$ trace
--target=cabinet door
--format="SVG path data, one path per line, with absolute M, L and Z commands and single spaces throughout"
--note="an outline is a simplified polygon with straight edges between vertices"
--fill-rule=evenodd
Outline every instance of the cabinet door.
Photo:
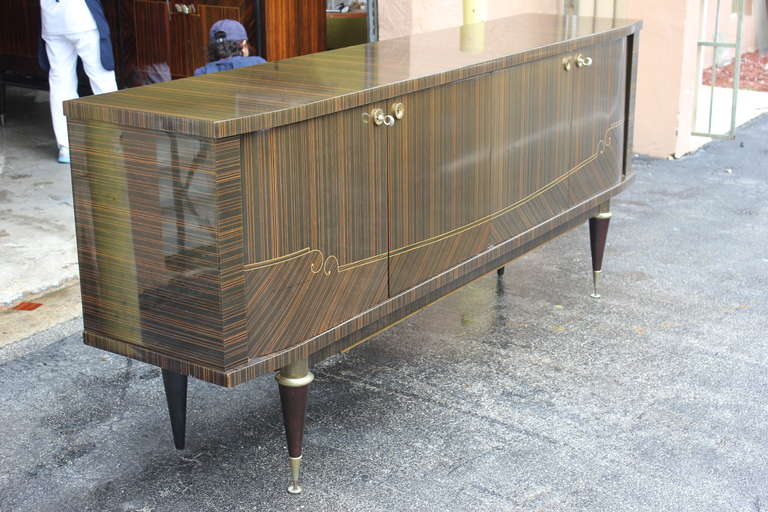
M 591 65 L 573 69 L 573 106 L 572 129 L 574 143 L 573 150 L 580 168 L 572 177 L 569 184 L 572 204 L 577 204 L 588 199 L 620 181 L 623 153 L 626 68 L 626 38 L 582 49 L 575 53 L 591 60 Z
M 368 108 L 358 108 L 245 136 L 243 162 L 245 247 L 246 311 L 252 356 L 271 353 L 294 345 L 343 322 L 385 300 L 387 296 L 386 144 L 381 143 L 382 128 L 368 122 Z
M 560 213 L 570 206 L 566 182 L 568 173 L 575 166 L 575 156 L 572 152 L 570 127 L 572 102 L 572 71 L 567 71 L 563 64 L 563 55 L 516 66 L 492 74 L 492 88 L 494 127 L 492 135 L 491 155 L 492 204 L 493 204 L 491 241 L 495 246 Z
M 193 6 L 195 11 L 191 11 L 188 5 L 183 5 L 188 11 L 173 9 L 171 20 L 171 39 L 172 49 L 170 63 L 171 74 L 173 78 L 181 78 L 194 75 L 195 64 L 199 61 L 201 50 L 207 48 L 207 37 L 203 33 L 202 23 L 198 5 Z
M 134 16 L 136 56 L 136 67 L 141 68 L 146 68 L 156 65 L 169 63 L 171 55 L 171 47 L 170 16 L 169 5 L 163 1 L 134 0 Z
M 404 104 L 404 117 L 386 130 L 388 136 L 390 243 L 390 295 L 395 295 L 422 282 L 479 253 L 488 247 L 490 228 L 486 217 L 491 213 L 489 160 L 490 152 L 490 76 L 484 76 L 422 91 L 392 101 Z

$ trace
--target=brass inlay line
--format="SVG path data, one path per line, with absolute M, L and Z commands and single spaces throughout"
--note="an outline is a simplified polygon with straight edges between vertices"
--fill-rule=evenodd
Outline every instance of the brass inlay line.
M 606 128 L 603 137 L 597 144 L 597 149 L 594 153 L 562 175 L 531 194 L 502 209 L 464 225 L 436 236 L 396 249 L 388 253 L 382 253 L 339 266 L 338 258 L 334 255 L 325 256 L 321 250 L 308 247 L 286 255 L 258 262 L 245 265 L 244 270 L 248 271 L 272 266 L 311 253 L 321 258 L 311 263 L 310 269 L 313 274 L 322 273 L 329 277 L 334 269 L 333 262 L 338 273 L 364 266 L 386 258 L 390 256 L 398 256 L 456 235 L 479 226 L 506 214 L 552 189 L 595 160 L 604 153 L 607 148 L 612 146 L 613 139 L 608 133 L 624 124 L 624 119 L 613 123 Z
M 609 132 L 623 124 L 623 120 L 614 123 L 608 126 L 604 133 L 604 138 L 608 141 L 599 140 L 597 146 L 597 151 L 568 171 L 535 192 L 502 209 L 464 225 L 449 231 L 407 246 L 396 249 L 390 252 L 391 256 L 400 255 L 422 247 L 456 235 L 490 221 L 504 215 L 543 194 L 570 177 L 581 169 L 595 160 L 612 144 L 612 139 L 608 135 Z
M 261 261 L 244 265 L 244 270 L 248 271 L 271 266 L 296 258 L 310 252 L 310 248 L 307 247 L 300 250 L 291 253 L 266 260 Z

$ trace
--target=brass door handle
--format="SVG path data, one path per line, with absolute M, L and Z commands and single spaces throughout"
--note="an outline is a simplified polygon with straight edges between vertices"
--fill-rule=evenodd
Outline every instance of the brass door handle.
M 384 109 L 376 108 L 371 111 L 370 116 L 376 126 L 381 126 L 382 124 L 386 126 L 391 126 L 395 124 L 395 118 L 391 115 L 385 114 Z
M 394 103 L 391 108 L 393 117 L 398 120 L 402 119 L 404 116 L 404 107 L 403 103 Z
M 592 65 L 593 61 L 592 57 L 585 56 L 579 53 L 576 57 L 576 63 L 577 67 L 581 68 L 582 67 L 588 67 Z
M 383 110 L 378 108 L 372 110 L 370 116 L 373 120 L 374 124 L 377 126 L 384 124 L 385 120 L 385 114 Z

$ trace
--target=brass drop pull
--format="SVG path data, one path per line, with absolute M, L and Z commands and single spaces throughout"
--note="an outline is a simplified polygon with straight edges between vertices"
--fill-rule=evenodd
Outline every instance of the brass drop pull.
M 577 67 L 581 68 L 582 67 L 588 67 L 592 65 L 593 61 L 591 57 L 588 57 L 581 54 L 576 55 L 576 63 Z
M 573 59 L 570 57 L 564 57 L 562 63 L 563 61 L 563 66 L 566 72 L 571 71 L 572 67 Z
M 384 113 L 383 109 L 378 108 L 371 111 L 371 117 L 373 120 L 375 125 L 379 126 L 383 124 L 387 126 L 391 126 L 395 124 L 395 119 L 392 115 L 388 115 Z
M 403 103 L 395 103 L 393 104 L 392 105 L 392 115 L 393 115 L 395 119 L 400 120 L 404 117 L 404 107 Z

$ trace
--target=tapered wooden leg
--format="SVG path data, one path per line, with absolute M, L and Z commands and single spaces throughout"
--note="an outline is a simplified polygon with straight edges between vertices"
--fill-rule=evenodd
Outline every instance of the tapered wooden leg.
M 600 298 L 598 291 L 598 282 L 602 267 L 603 258 L 607 235 L 611 214 L 609 211 L 605 211 L 589 219 L 590 243 L 592 260 L 593 276 L 593 292 L 590 296 L 595 299 Z
M 505 267 L 504 266 L 497 268 L 497 275 L 499 276 L 503 276 L 505 271 Z
M 287 491 L 292 494 L 298 494 L 302 492 L 302 488 L 299 482 L 306 407 L 307 401 L 308 386 L 314 379 L 314 375 L 309 371 L 307 358 L 293 362 L 280 370 L 276 377 L 279 387 L 285 429 L 288 448 L 289 461 L 291 469 L 292 480 Z
M 162 375 L 168 407 L 175 447 L 180 450 L 184 449 L 185 445 L 186 412 L 187 400 L 187 389 L 188 377 L 168 370 L 162 369 Z

